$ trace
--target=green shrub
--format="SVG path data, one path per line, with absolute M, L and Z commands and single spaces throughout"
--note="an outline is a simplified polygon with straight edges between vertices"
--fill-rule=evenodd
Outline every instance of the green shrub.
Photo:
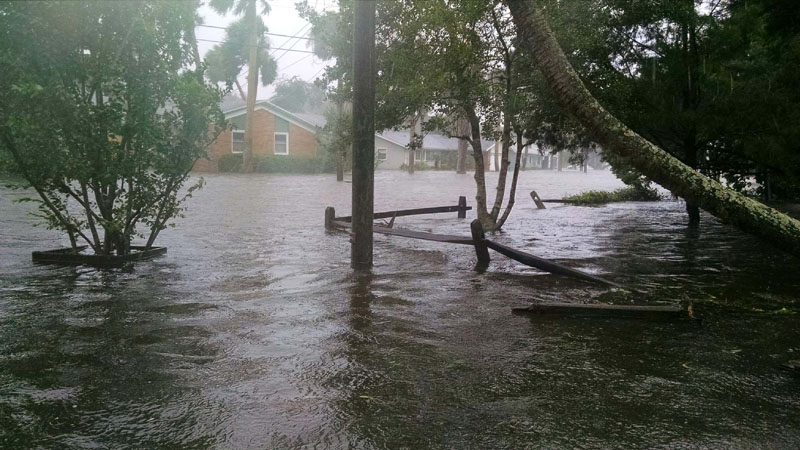
M 661 196 L 655 189 L 631 187 L 624 187 L 611 192 L 607 191 L 589 191 L 576 195 L 564 197 L 563 200 L 578 205 L 595 205 L 614 202 L 637 201 L 656 201 L 661 200 Z
M 417 171 L 425 171 L 433 169 L 426 163 L 427 162 L 416 160 L 414 166 L 414 170 Z M 404 163 L 400 166 L 400 170 L 407 170 L 408 168 L 408 163 Z
M 221 157 L 218 161 L 218 172 L 240 172 L 243 162 L 243 158 L 242 154 L 229 154 Z
M 325 158 L 321 157 L 303 157 L 281 156 L 262 156 L 256 158 L 256 171 L 260 173 L 280 173 L 303 174 L 313 174 L 322 173 L 326 170 Z

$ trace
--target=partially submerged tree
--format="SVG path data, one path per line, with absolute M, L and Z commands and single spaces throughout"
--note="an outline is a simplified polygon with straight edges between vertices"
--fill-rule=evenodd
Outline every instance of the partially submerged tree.
M 219 109 L 220 91 L 204 82 L 193 33 L 198 2 L 13 2 L 0 4 L 0 63 L 5 69 L 0 81 L 0 153 L 9 160 L 10 170 L 22 176 L 38 195 L 39 215 L 49 227 L 65 231 L 74 250 L 83 241 L 99 255 L 128 254 L 133 238 L 142 237 L 150 248 L 159 234 L 184 208 L 184 201 L 202 184 L 202 180 L 182 191 L 193 165 L 224 126 L 224 119 Z
M 796 255 L 800 255 L 800 222 L 720 184 L 691 168 L 633 131 L 602 107 L 587 89 L 567 59 L 550 29 L 545 13 L 535 2 L 506 0 L 518 31 L 520 46 L 532 55 L 537 68 L 542 71 L 548 86 L 564 108 L 572 114 L 593 136 L 603 147 L 606 152 L 612 152 L 643 174 L 671 191 L 704 209 L 722 220 L 750 233 L 759 236 Z
M 259 76 L 263 85 L 266 86 L 273 82 L 277 74 L 277 62 L 269 55 L 269 41 L 266 35 L 267 29 L 260 16 L 270 11 L 268 3 L 264 0 L 211 0 L 209 4 L 215 11 L 223 15 L 231 12 L 240 18 L 227 29 L 225 41 L 211 50 L 207 56 L 206 61 L 209 67 L 209 77 L 214 81 L 222 81 L 236 85 L 240 93 L 246 100 L 246 111 L 245 144 L 242 167 L 243 172 L 252 172 L 255 168 L 255 161 L 253 157 L 253 123 Z M 246 97 L 237 79 L 246 62 L 248 69 L 248 85 Z
M 351 50 L 352 22 L 352 3 L 343 4 L 339 11 L 327 11 L 320 13 L 306 1 L 296 4 L 299 15 L 310 22 L 312 26 L 310 33 L 312 38 L 308 44 L 315 56 L 321 60 L 328 60 L 337 56 L 337 66 L 326 68 L 323 76 L 315 81 L 318 86 L 327 87 L 326 98 L 334 103 L 336 109 L 325 109 L 324 113 L 327 119 L 326 131 L 330 136 L 323 137 L 323 144 L 334 159 L 336 166 L 337 181 L 343 183 L 346 160 L 351 143 L 347 141 L 347 147 L 341 146 L 344 141 L 338 138 L 331 139 L 331 135 L 336 136 L 342 136 L 341 128 L 344 121 L 352 121 L 352 115 L 348 113 L 344 105 L 351 99 L 349 82 L 346 77 L 350 72 L 352 54 Z M 330 131 L 330 127 L 335 127 L 336 131 Z
M 337 173 L 337 181 L 342 181 L 344 178 L 344 171 L 350 168 L 349 160 L 350 150 L 352 146 L 352 116 L 350 108 L 343 108 L 338 105 L 325 109 L 326 124 L 321 132 L 317 134 L 317 140 L 320 145 L 323 152 L 332 161 Z
M 506 198 L 506 179 L 508 172 L 511 129 L 517 118 L 516 93 L 519 73 L 513 70 L 513 62 L 517 55 L 511 44 L 512 40 L 510 21 L 494 10 L 499 6 L 488 2 L 474 1 L 453 3 L 442 1 L 385 2 L 380 5 L 378 33 L 378 122 L 383 128 L 396 127 L 421 110 L 427 110 L 438 116 L 441 124 L 438 128 L 446 134 L 468 141 L 475 164 L 476 198 L 476 212 L 485 230 L 497 230 L 502 226 L 513 206 L 515 182 Z M 483 137 L 497 137 L 496 125 L 501 122 L 508 127 L 501 129 L 500 134 L 507 132 L 494 202 L 489 210 L 486 191 Z M 468 127 L 456 127 L 460 119 L 466 120 Z M 459 134 L 453 130 L 466 130 L 467 134 Z

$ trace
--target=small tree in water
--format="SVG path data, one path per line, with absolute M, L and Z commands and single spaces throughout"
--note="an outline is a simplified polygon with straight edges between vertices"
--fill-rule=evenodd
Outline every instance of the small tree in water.
M 202 156 L 225 124 L 218 106 L 220 91 L 205 83 L 194 37 L 197 2 L 149 2 L 12 2 L 0 4 L 0 63 L 4 68 L 4 76 L 0 78 L 0 154 L 10 170 L 22 176 L 38 195 L 39 215 L 49 227 L 65 231 L 74 250 L 85 241 L 98 255 L 128 254 L 134 237 L 144 238 L 150 248 L 161 231 L 184 210 L 184 202 L 202 183 L 202 179 L 181 192 L 195 161 Z

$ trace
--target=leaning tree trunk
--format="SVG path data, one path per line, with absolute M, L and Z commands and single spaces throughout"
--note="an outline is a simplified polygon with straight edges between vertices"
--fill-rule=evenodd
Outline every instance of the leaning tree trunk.
M 760 237 L 793 254 L 800 256 L 800 222 L 759 202 L 740 194 L 697 172 L 634 132 L 602 107 L 585 86 L 568 61 L 553 34 L 542 11 L 529 1 L 506 0 L 514 21 L 522 47 L 531 54 L 556 99 L 585 127 L 593 134 L 596 140 L 607 151 L 617 153 L 644 175 L 687 201 L 697 205 L 722 220 L 744 231 Z

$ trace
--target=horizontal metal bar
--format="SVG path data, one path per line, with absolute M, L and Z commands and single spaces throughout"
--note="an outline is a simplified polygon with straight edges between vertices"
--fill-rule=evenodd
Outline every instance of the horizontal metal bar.
M 374 213 L 373 215 L 373 219 L 378 219 L 395 217 L 416 215 L 440 213 L 453 212 L 458 212 L 461 207 L 457 205 L 454 206 L 430 207 L 391 211 Z M 341 217 L 336 217 L 335 220 L 349 222 L 352 220 L 352 216 L 345 216 Z M 463 210 L 470 210 L 473 208 L 467 205 Z

